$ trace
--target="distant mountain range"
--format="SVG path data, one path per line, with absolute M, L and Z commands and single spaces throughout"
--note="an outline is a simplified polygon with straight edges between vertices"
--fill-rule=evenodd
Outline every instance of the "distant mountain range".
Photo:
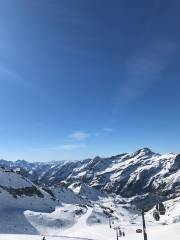
M 66 161 L 56 161 L 45 163 L 38 162 L 32 163 L 23 160 L 19 160 L 15 162 L 10 161 L 0 160 L 0 165 L 1 167 L 14 170 L 18 168 L 22 175 L 36 184 L 40 186 L 49 186 L 47 187 L 62 186 L 71 189 L 75 192 L 79 191 L 82 188 L 87 195 L 90 187 L 94 188 L 94 191 L 104 194 L 114 194 L 126 198 L 137 205 L 143 202 L 147 204 L 153 204 L 158 194 L 165 200 L 166 200 L 180 196 L 180 154 L 162 154 L 155 153 L 148 148 L 144 148 L 132 153 L 125 153 L 110 157 L 105 158 L 97 157 L 93 159 L 88 159 L 81 161 L 66 162 Z M 87 189 L 89 189 L 85 191 L 85 185 Z

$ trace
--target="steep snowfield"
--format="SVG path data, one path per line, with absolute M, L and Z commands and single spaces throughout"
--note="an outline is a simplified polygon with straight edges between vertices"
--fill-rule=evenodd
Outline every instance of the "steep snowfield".
M 8 171 L 0 168 L 0 209 L 7 209 L 11 210 L 13 209 L 17 210 L 18 209 L 25 210 L 30 209 L 34 211 L 40 210 L 41 211 L 49 211 L 47 212 L 53 211 L 54 207 L 55 207 L 55 203 L 50 195 L 46 192 L 39 188 L 35 185 L 31 183 L 31 182 L 20 175 L 11 171 Z
M 57 205 L 61 205 L 62 203 L 67 204 L 89 204 L 90 202 L 90 201 L 82 197 L 82 196 L 75 193 L 70 188 L 60 187 L 59 187 L 55 186 L 57 187 L 52 187 L 51 190 L 53 193 L 57 201 Z
M 20 175 L 11 171 L 8 171 L 0 168 L 0 233 L 21 233 L 38 234 L 37 230 L 29 223 L 25 217 L 23 212 L 28 209 L 34 211 L 50 212 L 54 211 L 55 207 L 55 202 L 50 195 L 46 192 L 42 190 L 28 180 L 24 178 Z
M 167 201 L 165 205 L 167 209 L 167 223 L 176 223 L 180 222 L 180 198 L 178 198 L 171 200 Z

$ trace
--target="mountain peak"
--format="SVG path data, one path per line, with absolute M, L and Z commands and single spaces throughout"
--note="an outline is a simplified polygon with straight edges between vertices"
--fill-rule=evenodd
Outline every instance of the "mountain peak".
M 142 148 L 136 151 L 131 154 L 130 155 L 134 157 L 139 155 L 140 156 L 151 156 L 155 154 L 157 154 L 153 152 L 150 148 L 145 147 L 143 148 Z
M 153 153 L 151 149 L 147 147 L 143 147 L 145 148 L 141 148 L 139 151 L 147 153 Z

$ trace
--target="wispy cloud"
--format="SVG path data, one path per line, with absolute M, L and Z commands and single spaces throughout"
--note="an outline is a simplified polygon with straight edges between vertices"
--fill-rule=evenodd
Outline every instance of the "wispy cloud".
M 135 54 L 132 56 L 126 64 L 125 71 L 125 77 L 124 81 L 120 86 L 115 98 L 115 101 L 118 106 L 123 106 L 137 99 L 143 95 L 158 81 L 162 80 L 162 76 L 164 72 L 173 59 L 176 51 L 176 44 L 167 42 L 163 43 L 163 41 L 157 43 L 151 44 L 144 49 L 143 48 L 141 53 Z
M 5 65 L 0 62 L 0 74 L 3 78 L 0 79 L 3 81 L 15 81 L 20 83 L 22 82 L 24 83 L 20 76 L 20 74 L 19 76 L 16 72 L 9 68 Z
M 87 145 L 83 143 L 66 143 L 68 144 L 63 144 L 52 146 L 47 147 L 33 148 L 29 148 L 25 150 L 28 151 L 52 151 L 65 150 L 69 151 L 67 150 L 74 150 L 83 148 L 87 147 Z
M 114 130 L 111 128 L 103 128 L 102 130 L 105 132 L 112 132 Z
M 72 150 L 84 148 L 86 147 L 86 144 L 75 144 L 71 143 L 73 144 L 68 144 L 60 145 L 59 148 L 65 150 Z
M 56 151 L 65 150 L 69 151 L 79 149 L 86 148 L 87 146 L 83 141 L 87 139 L 87 138 L 91 135 L 83 131 L 76 131 L 74 132 L 68 136 L 67 137 L 64 142 L 64 143 L 57 145 L 53 145 L 45 147 L 35 148 L 31 148 L 25 149 L 28 151 Z M 71 140 L 69 141 L 67 141 L 67 138 Z
M 85 139 L 89 138 L 90 135 L 87 133 L 83 131 L 75 131 L 75 132 L 69 135 L 68 137 L 74 140 L 81 141 L 85 140 Z
M 23 88 L 34 94 L 35 94 L 36 97 L 40 98 L 49 103 L 52 105 L 57 106 L 57 101 L 54 100 L 54 96 L 51 96 L 49 91 L 48 93 L 43 87 L 44 86 L 39 86 L 37 82 L 33 80 L 27 79 L 29 78 L 25 76 L 21 76 L 21 74 L 8 66 L 0 62 L 0 84 L 5 82 L 11 85 L 12 86 L 18 85 L 19 88 Z

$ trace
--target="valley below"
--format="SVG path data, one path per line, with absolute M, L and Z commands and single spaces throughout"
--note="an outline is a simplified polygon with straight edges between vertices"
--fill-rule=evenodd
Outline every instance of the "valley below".
M 180 232 L 180 158 L 178 154 L 171 154 L 162 155 L 152 152 L 149 148 L 145 148 L 132 153 L 125 153 L 108 158 L 102 158 L 98 157 L 81 161 L 72 162 L 30 163 L 23 161 L 9 162 L 11 161 L 0 160 L 0 240 L 31 240 L 42 239 L 44 235 L 47 240 L 84 239 L 101 240 L 122 239 L 126 240 L 137 239 L 143 239 L 143 232 L 137 234 L 137 229 L 143 230 L 142 223 L 141 209 L 147 209 L 145 217 L 148 239 L 155 240 L 175 240 L 179 238 Z M 165 214 L 160 216 L 159 222 L 153 216 L 156 206 L 158 202 L 163 202 L 165 209 Z M 118 236 L 115 232 L 118 227 Z

